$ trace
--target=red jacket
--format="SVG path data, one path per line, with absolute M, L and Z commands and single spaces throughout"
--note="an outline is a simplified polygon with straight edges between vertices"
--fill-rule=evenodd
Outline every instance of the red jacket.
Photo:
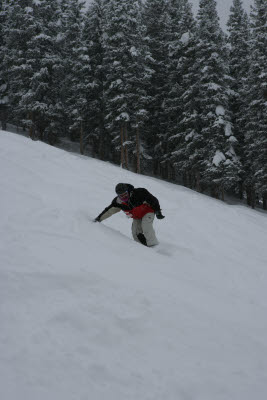
M 129 217 L 135 219 L 140 219 L 144 217 L 147 213 L 153 213 L 156 211 L 147 204 L 142 204 L 142 205 L 135 207 L 128 211 L 126 210 L 124 210 L 125 214 Z M 122 203 L 126 205 L 128 204 Z

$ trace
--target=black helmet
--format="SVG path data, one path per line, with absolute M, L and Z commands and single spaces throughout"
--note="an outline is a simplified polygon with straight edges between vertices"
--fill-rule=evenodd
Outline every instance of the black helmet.
M 119 195 L 124 193 L 129 190 L 128 184 L 122 183 L 118 183 L 115 188 L 116 193 Z

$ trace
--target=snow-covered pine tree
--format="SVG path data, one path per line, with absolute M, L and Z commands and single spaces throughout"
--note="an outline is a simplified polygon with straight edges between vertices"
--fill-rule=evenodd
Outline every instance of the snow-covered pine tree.
M 233 132 L 238 141 L 237 146 L 237 153 L 240 158 L 242 166 L 240 180 L 239 196 L 242 200 L 243 196 L 243 184 L 245 177 L 245 170 L 243 169 L 244 161 L 244 114 L 246 106 L 246 99 L 245 88 L 247 84 L 248 70 L 249 40 L 250 33 L 249 30 L 249 23 L 247 15 L 243 8 L 242 0 L 233 0 L 233 4 L 230 10 L 230 16 L 227 24 L 229 33 L 228 39 L 229 47 L 229 73 L 231 78 L 230 81 L 230 92 L 229 96 L 230 102 L 230 107 L 232 115 Z
M 62 38 L 61 31 L 59 2 L 52 0 L 32 0 L 35 4 L 34 11 L 34 19 L 37 26 L 37 30 L 27 43 L 27 68 L 31 70 L 31 74 L 30 81 L 27 92 L 23 97 L 23 102 L 29 111 L 30 118 L 31 118 L 35 133 L 39 139 L 44 140 L 52 144 L 56 141 L 59 135 L 62 134 L 61 128 L 62 114 L 62 107 L 60 99 L 60 95 L 62 75 L 62 62 L 60 48 Z
M 148 119 L 148 112 L 147 110 L 151 102 L 151 97 L 147 94 L 150 86 L 152 74 L 153 72 L 148 65 L 151 59 L 151 55 L 148 48 L 146 41 L 145 33 L 146 29 L 143 23 L 143 14 L 142 16 L 143 6 L 141 0 L 135 0 L 132 7 L 129 8 L 128 16 L 131 27 L 130 38 L 131 46 L 129 50 L 129 55 L 130 59 L 129 66 L 126 76 L 126 90 L 129 95 L 129 102 L 131 110 L 131 123 L 130 127 L 131 131 L 132 143 L 129 147 L 129 152 L 134 155 L 134 168 L 138 174 L 140 173 L 146 163 L 147 158 L 150 159 L 146 152 L 147 148 L 150 144 L 147 140 L 144 127 L 145 123 Z
M 105 77 L 104 87 L 106 112 L 105 119 L 106 126 L 112 140 L 115 149 L 112 153 L 112 157 L 114 161 L 120 162 L 121 166 L 128 168 L 128 151 L 127 147 L 128 141 L 128 130 L 130 119 L 130 106 L 125 88 L 126 86 L 125 75 L 129 66 L 129 45 L 127 40 L 129 24 L 128 23 L 128 2 L 124 0 L 119 2 L 115 0 L 105 1 L 106 17 L 103 36 L 103 44 L 104 52 L 103 65 Z M 118 156 L 120 150 L 120 158 Z
M 146 125 L 146 134 L 150 144 L 150 154 L 153 158 L 154 162 L 153 173 L 160 174 L 163 172 L 161 168 L 161 162 L 165 152 L 165 148 L 164 143 L 167 137 L 168 116 L 165 107 L 169 94 L 168 75 L 168 53 L 169 19 L 166 0 L 147 0 L 144 5 L 144 11 L 143 16 L 146 27 L 146 35 L 151 56 L 149 66 L 154 72 L 152 76 L 151 83 L 148 94 L 151 99 L 148 109 L 149 115 L 148 121 Z
M 60 0 L 59 4 L 60 8 L 60 18 L 59 16 L 60 33 L 58 36 L 58 51 L 60 52 L 61 64 L 61 80 L 60 92 L 58 95 L 58 104 L 61 110 L 61 117 L 60 119 L 62 135 L 64 137 L 68 137 L 72 140 L 74 140 L 74 135 L 73 131 L 69 129 L 72 123 L 71 116 L 71 112 L 68 106 L 69 94 L 71 92 L 71 88 L 70 82 L 71 78 L 72 60 L 70 60 L 70 53 L 72 52 L 72 48 L 67 41 L 71 40 L 69 36 L 74 36 L 76 32 L 76 26 L 74 26 L 74 31 L 72 35 L 72 27 L 69 23 L 70 17 L 70 0 Z
M 63 73 L 61 85 L 61 96 L 63 107 L 63 111 L 65 130 L 73 142 L 79 139 L 80 143 L 80 152 L 84 153 L 84 132 L 87 109 L 87 94 L 91 80 L 90 73 L 90 66 L 88 52 L 82 37 L 83 23 L 83 6 L 85 5 L 78 0 L 64 0 L 61 4 L 62 9 L 61 18 L 61 31 L 62 37 L 60 49 L 63 68 Z
M 0 0 L 0 120 L 3 131 L 6 129 L 7 118 L 8 102 L 8 84 L 7 71 L 4 64 L 4 59 L 6 51 L 5 40 L 5 26 L 7 14 L 7 5 L 5 0 Z
M 255 205 L 256 197 L 263 199 L 263 206 L 266 210 L 267 204 L 267 58 L 266 54 L 267 42 L 267 13 L 266 0 L 254 0 L 254 4 L 251 14 L 251 25 L 252 33 L 250 45 L 249 71 L 248 76 L 247 107 L 246 112 L 245 149 L 246 169 L 248 172 L 245 183 L 247 191 L 248 202 L 253 208 Z
M 229 112 L 228 98 L 229 88 L 228 83 L 229 79 L 227 62 L 225 37 L 220 27 L 215 0 L 200 0 L 198 16 L 198 27 L 197 31 L 199 40 L 197 52 L 197 102 L 199 117 L 199 134 L 189 139 L 193 145 L 194 152 L 190 158 L 200 174 L 200 178 L 201 182 L 205 187 L 209 187 L 213 196 L 224 196 L 224 189 L 233 189 L 237 184 L 239 180 L 238 174 L 240 167 L 240 163 L 236 155 L 235 150 L 237 140 L 233 135 L 231 129 L 231 124 Z
M 87 94 L 87 113 L 85 125 L 87 131 L 86 140 L 91 146 L 93 155 L 97 155 L 101 160 L 109 160 L 110 158 L 111 148 L 110 137 L 105 127 L 105 113 L 104 90 L 104 83 L 105 75 L 103 71 L 103 59 L 104 55 L 103 42 L 103 33 L 105 22 L 105 0 L 94 0 L 90 5 L 87 12 L 86 11 L 83 33 L 83 39 L 85 43 L 90 61 L 91 72 L 90 70 L 91 80 Z
M 181 80 L 182 78 L 178 71 L 177 67 L 180 59 L 181 59 L 181 44 L 180 40 L 183 34 L 181 25 L 182 19 L 182 6 L 183 0 L 168 0 L 166 10 L 168 17 L 168 29 L 166 33 L 166 45 L 168 49 L 168 57 L 166 60 L 167 69 L 166 73 L 168 89 L 168 94 L 165 101 L 165 110 L 166 126 L 165 139 L 162 143 L 162 149 L 163 153 L 160 161 L 161 171 L 161 176 L 164 178 L 170 179 L 174 178 L 174 171 L 172 163 L 170 161 L 170 153 L 173 149 L 173 143 L 169 142 L 169 137 L 174 137 L 177 133 L 178 122 L 181 112 L 181 95 L 182 91 L 181 86 Z
M 3 65 L 4 69 L 7 73 L 9 102 L 10 108 L 10 120 L 15 124 L 25 127 L 26 123 L 31 120 L 30 111 L 25 104 L 25 97 L 28 91 L 32 74 L 32 66 L 28 64 L 29 54 L 29 43 L 36 33 L 36 24 L 34 16 L 34 4 L 33 0 L 14 0 L 6 9 L 6 23 L 4 27 L 5 43 L 5 56 L 3 60 Z
M 103 39 L 104 53 L 103 66 L 106 79 L 104 85 L 105 95 L 106 119 L 106 125 L 113 139 L 113 143 L 115 147 L 115 155 L 114 159 L 116 159 L 116 154 L 120 149 L 120 162 L 122 166 L 129 168 L 129 149 L 133 150 L 136 146 L 136 135 L 133 137 L 132 129 L 140 125 L 146 113 L 144 108 L 146 101 L 146 86 L 150 76 L 144 68 L 144 62 L 146 55 L 144 54 L 142 38 L 140 32 L 141 10 L 141 0 L 131 2 L 124 0 L 119 1 L 111 0 L 106 5 L 106 18 Z
M 193 15 L 191 5 L 187 0 L 176 0 L 171 2 L 172 8 L 175 4 L 176 6 L 171 13 L 171 30 L 172 34 L 169 46 L 170 70 L 168 74 L 170 85 L 168 105 L 172 106 L 168 111 L 169 118 L 168 129 L 168 137 L 166 157 L 168 167 L 168 178 L 171 178 L 170 168 L 176 179 L 183 176 L 183 183 L 191 187 L 193 183 L 193 166 L 189 166 L 189 162 L 187 144 L 186 138 L 191 136 L 195 131 L 195 121 L 196 117 L 194 92 L 195 76 L 196 49 L 197 45 L 196 34 L 196 24 Z

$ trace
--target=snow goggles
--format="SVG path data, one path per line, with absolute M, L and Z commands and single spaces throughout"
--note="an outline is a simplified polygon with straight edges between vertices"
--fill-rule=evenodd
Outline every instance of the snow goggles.
M 129 200 L 129 194 L 127 190 L 126 192 L 125 192 L 121 194 L 119 194 L 119 197 L 121 201 L 126 202 Z

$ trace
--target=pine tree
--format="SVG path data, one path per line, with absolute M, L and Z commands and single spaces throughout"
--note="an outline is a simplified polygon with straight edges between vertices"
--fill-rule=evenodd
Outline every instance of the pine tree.
M 35 33 L 27 42 L 27 58 L 26 63 L 27 67 L 31 72 L 30 82 L 27 86 L 27 91 L 23 97 L 23 103 L 28 112 L 32 125 L 35 134 L 39 139 L 47 141 L 51 144 L 55 143 L 61 133 L 62 107 L 60 103 L 60 92 L 62 76 L 62 61 L 60 53 L 60 48 L 62 36 L 60 30 L 60 12 L 59 3 L 52 0 L 39 0 L 35 3 L 34 10 L 34 21 L 36 26 Z
M 180 40 L 184 32 L 181 25 L 182 19 L 182 0 L 169 0 L 167 3 L 166 12 L 168 16 L 168 29 L 166 33 L 166 45 L 168 49 L 167 59 L 165 61 L 167 68 L 166 74 L 167 80 L 167 86 L 168 88 L 165 103 L 165 114 L 166 126 L 165 139 L 162 143 L 162 154 L 160 162 L 161 168 L 161 176 L 164 178 L 170 179 L 174 177 L 173 166 L 170 161 L 170 152 L 172 152 L 174 142 L 170 143 L 169 138 L 175 136 L 177 133 L 178 122 L 181 112 L 181 96 L 182 92 L 181 83 L 182 78 L 179 74 L 177 66 L 181 57 L 181 44 Z
M 151 83 L 148 93 L 151 99 L 148 110 L 149 114 L 148 122 L 146 125 L 147 135 L 150 145 L 150 155 L 153 157 L 154 163 L 153 173 L 158 174 L 163 174 L 161 164 L 165 151 L 165 143 L 167 132 L 168 121 L 166 107 L 166 101 L 168 98 L 169 87 L 168 82 L 168 52 L 169 18 L 166 0 L 146 0 L 144 7 L 144 22 L 146 26 L 146 36 L 148 39 L 148 44 L 151 55 L 150 61 L 148 65 L 153 72 Z
M 140 28 L 141 14 L 141 1 L 130 2 L 126 0 L 121 1 L 111 0 L 106 6 L 107 10 L 105 28 L 103 37 L 104 55 L 103 66 L 106 79 L 104 86 L 105 93 L 106 119 L 106 126 L 113 138 L 113 143 L 116 151 L 120 150 L 120 161 L 122 166 L 129 168 L 129 155 L 128 150 L 136 147 L 136 140 L 138 136 L 134 136 L 132 129 L 140 128 L 141 120 L 145 118 L 146 91 L 145 89 L 147 82 L 150 78 L 149 73 L 145 66 L 146 54 L 144 50 Z
M 105 20 L 105 4 L 104 0 L 94 0 L 90 6 L 85 16 L 85 22 L 83 32 L 83 39 L 87 48 L 88 56 L 90 60 L 90 72 L 91 80 L 87 94 L 87 105 L 86 128 L 87 132 L 86 141 L 91 145 L 93 155 L 97 155 L 101 160 L 109 160 L 110 158 L 111 149 L 110 136 L 109 136 L 105 126 L 105 111 L 104 84 L 105 74 L 103 70 L 103 60 L 104 56 L 103 39 Z
M 247 177 L 245 183 L 247 190 L 248 203 L 254 208 L 256 197 L 263 197 L 263 206 L 266 210 L 267 204 L 267 133 L 267 120 L 266 93 L 267 87 L 266 83 L 267 73 L 267 60 L 266 53 L 267 33 L 266 29 L 267 23 L 267 9 L 265 0 L 255 0 L 251 15 L 251 24 L 252 34 L 250 46 L 249 72 L 248 77 L 247 107 L 245 139 L 246 170 L 248 171 Z
M 7 6 L 6 1 L 0 0 L 0 120 L 2 125 L 2 129 L 5 130 L 6 128 L 7 119 L 8 101 L 8 81 L 7 77 L 8 75 L 7 71 L 5 67 L 4 59 L 6 50 L 5 41 L 5 26 L 7 14 Z
M 246 92 L 245 88 L 247 84 L 248 70 L 249 40 L 249 24 L 247 15 L 244 10 L 242 4 L 242 0 L 234 0 L 230 12 L 230 16 L 227 24 L 229 33 L 228 42 L 230 47 L 229 54 L 229 73 L 231 78 L 230 83 L 230 106 L 232 114 L 233 132 L 238 141 L 237 146 L 237 153 L 240 158 L 242 166 L 244 165 L 244 113 L 246 106 Z M 241 200 L 243 196 L 243 182 L 245 178 L 245 171 L 242 167 L 241 172 L 239 193 Z
M 194 152 L 190 155 L 190 160 L 200 178 L 202 184 L 211 189 L 212 195 L 218 197 L 220 192 L 223 199 L 225 189 L 229 190 L 235 187 L 239 179 L 238 175 L 240 167 L 240 164 L 235 152 L 235 148 L 237 140 L 233 135 L 231 131 L 231 122 L 229 113 L 228 96 L 228 72 L 226 54 L 225 37 L 221 30 L 217 13 L 215 0 L 200 0 L 198 16 L 198 34 L 199 40 L 197 52 L 197 75 L 196 94 L 199 130 L 196 135 L 189 139 L 190 144 Z
M 196 83 L 195 78 L 194 68 L 196 60 L 196 49 L 197 45 L 196 34 L 196 26 L 192 11 L 191 6 L 187 0 L 171 1 L 172 8 L 171 13 L 171 30 L 172 34 L 169 47 L 170 67 L 168 75 L 170 88 L 169 91 L 169 99 L 168 104 L 172 105 L 168 110 L 169 121 L 168 126 L 168 144 L 166 157 L 168 168 L 168 178 L 171 177 L 170 171 L 175 178 L 183 176 L 183 183 L 188 186 L 192 180 L 190 174 L 190 168 L 188 164 L 187 143 L 186 139 L 194 131 L 195 127 L 194 84 Z
M 168 47 L 169 51 L 168 58 L 168 76 L 169 94 L 167 104 L 167 110 L 169 122 L 168 123 L 168 131 L 171 135 L 177 133 L 178 122 L 182 111 L 183 103 L 181 100 L 181 96 L 183 93 L 182 82 L 185 71 L 183 71 L 183 66 L 185 62 L 186 55 L 185 55 L 189 40 L 192 39 L 192 35 L 195 28 L 195 23 L 191 7 L 188 0 L 170 0 L 168 4 L 169 25 L 168 42 Z M 190 60 L 191 64 L 193 61 L 191 58 Z
M 13 123 L 25 126 L 29 117 L 27 106 L 25 106 L 25 100 L 30 83 L 30 81 L 32 74 L 32 69 L 28 62 L 29 54 L 29 41 L 36 35 L 36 25 L 34 17 L 34 4 L 32 0 L 15 0 L 7 6 L 6 23 L 4 28 L 5 40 L 5 55 L 3 63 L 4 69 L 7 73 L 9 102 L 10 106 L 10 117 Z
M 84 130 L 87 107 L 87 91 L 89 90 L 90 76 L 90 66 L 88 52 L 82 37 L 83 23 L 83 12 L 82 14 L 83 4 L 78 0 L 64 0 L 61 4 L 62 13 L 61 14 L 61 29 L 62 39 L 60 49 L 63 67 L 63 74 L 61 84 L 62 114 L 63 116 L 62 125 L 65 124 L 65 131 L 73 141 L 79 139 L 80 143 L 80 152 L 84 153 Z
M 143 23 L 142 13 L 143 9 L 141 0 L 137 0 L 133 3 L 133 7 L 130 7 L 128 15 L 131 28 L 131 34 L 130 38 L 131 42 L 130 53 L 130 60 L 126 80 L 127 85 L 126 89 L 128 93 L 130 108 L 131 106 L 131 125 L 130 125 L 132 140 L 132 144 L 128 148 L 130 153 L 134 154 L 135 162 L 135 166 L 134 167 L 137 173 L 140 173 L 144 166 L 147 156 L 146 152 L 148 142 L 145 133 L 144 125 L 148 119 L 148 107 L 152 100 L 148 93 L 151 81 L 152 72 L 148 65 L 151 57 L 146 41 L 145 34 L 146 29 Z
M 129 46 L 127 40 L 129 24 L 127 15 L 128 9 L 126 1 L 117 2 L 116 0 L 112 0 L 106 3 L 106 21 L 103 38 L 104 54 L 103 64 L 106 77 L 104 84 L 106 111 L 106 126 L 115 146 L 115 155 L 113 151 L 114 161 L 118 160 L 118 152 L 120 149 L 120 162 L 122 166 L 128 168 L 128 153 L 124 143 L 127 142 L 127 131 L 130 120 L 130 107 L 125 89 L 126 85 L 125 78 L 129 64 L 129 56 L 128 58 Z

